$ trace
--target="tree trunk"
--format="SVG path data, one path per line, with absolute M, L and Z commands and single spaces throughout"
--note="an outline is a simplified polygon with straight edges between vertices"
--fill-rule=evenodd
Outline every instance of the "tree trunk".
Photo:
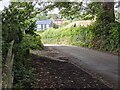
M 113 1 L 113 2 L 106 2 L 109 0 L 105 1 L 107 0 L 104 0 L 103 5 L 103 10 L 101 12 L 100 16 L 98 18 L 100 21 L 105 22 L 112 23 L 110 22 L 115 22 L 115 17 L 114 10 L 114 0 Z
M 3 73 L 2 77 L 3 75 L 2 79 L 3 77 L 2 88 L 4 88 L 4 90 L 11 89 L 12 89 L 13 81 L 13 71 L 12 73 L 13 65 L 13 61 L 14 57 L 13 50 L 14 39 L 10 44 L 10 45 L 6 58 L 5 64 L 3 68 L 2 75 Z

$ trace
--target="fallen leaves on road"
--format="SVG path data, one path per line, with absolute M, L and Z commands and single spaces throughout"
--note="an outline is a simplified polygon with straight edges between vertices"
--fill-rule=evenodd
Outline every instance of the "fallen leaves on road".
M 67 62 L 61 62 L 49 59 L 50 58 L 44 58 L 37 55 L 32 54 L 31 57 L 31 63 L 33 68 L 35 68 L 34 71 L 34 75 L 35 79 L 32 84 L 31 84 L 33 88 L 109 88 L 103 84 L 99 81 L 94 78 L 79 68 Z

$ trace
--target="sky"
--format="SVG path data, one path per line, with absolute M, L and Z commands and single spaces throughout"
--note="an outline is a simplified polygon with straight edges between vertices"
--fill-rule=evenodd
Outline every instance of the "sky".
M 48 14 L 58 14 L 59 13 L 59 9 L 57 8 L 53 9 L 53 10 L 48 12 Z
M 7 6 L 5 7 L 9 6 L 9 4 L 10 0 L 4 0 L 0 1 L 0 11 L 4 9 L 4 6 Z
M 0 2 L 0 11 L 4 9 L 4 6 L 8 7 L 11 0 L 3 0 L 1 1 Z M 49 13 L 58 14 L 59 12 L 59 10 L 57 8 L 55 9 L 54 10 L 49 12 Z M 120 0 L 116 0 L 114 1 L 118 1 Z M 71 0 L 73 1 L 75 0 Z M 116 8 L 115 10 L 117 10 Z M 119 8 L 120 10 L 120 7 Z M 118 11 L 119 11 L 119 10 L 118 9 Z
M 59 9 L 57 8 L 54 9 L 50 11 L 48 11 L 48 14 L 58 14 L 59 13 Z M 42 6 L 39 6 L 37 3 L 35 7 L 40 7 Z
M 1 12 L 4 8 L 4 6 L 8 7 L 10 2 L 10 0 L 3 0 L 1 1 L 0 2 L 0 10 Z M 58 14 L 59 12 L 60 11 L 56 8 L 53 10 L 48 12 L 48 13 L 53 14 Z

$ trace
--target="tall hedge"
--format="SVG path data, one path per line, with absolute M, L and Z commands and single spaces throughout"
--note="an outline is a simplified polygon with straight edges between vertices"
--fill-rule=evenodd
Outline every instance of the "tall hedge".
M 22 88 L 27 86 L 29 87 L 31 78 L 30 75 L 32 75 L 31 69 L 28 62 L 29 50 L 30 49 L 37 48 L 41 49 L 43 46 L 41 42 L 41 38 L 34 33 L 36 27 L 35 23 L 36 22 L 31 19 L 34 18 L 36 16 L 37 12 L 34 7 L 33 3 L 31 2 L 11 2 L 11 3 L 8 8 L 5 8 L 2 12 L 2 61 L 3 73 L 2 71 L 3 78 L 3 82 L 2 86 L 4 89 L 13 88 L 13 87 L 18 88 Z M 31 44 L 32 42 L 32 46 Z

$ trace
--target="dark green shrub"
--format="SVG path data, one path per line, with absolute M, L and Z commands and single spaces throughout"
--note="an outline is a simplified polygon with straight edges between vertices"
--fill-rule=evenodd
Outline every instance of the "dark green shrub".
M 62 27 L 62 28 L 46 30 L 45 32 L 41 34 L 42 40 L 45 43 L 62 44 L 74 45 L 87 47 L 89 48 L 93 48 L 99 50 L 113 52 L 118 52 L 119 50 L 119 37 L 120 23 L 111 23 L 95 22 L 94 24 L 87 27 L 74 27 L 66 28 Z
M 120 23 L 116 23 L 118 22 L 114 23 L 95 23 L 93 26 L 94 40 L 93 39 L 94 48 L 95 48 L 105 51 L 114 52 L 118 52 L 119 44 L 119 31 L 120 33 L 119 29 L 120 30 L 119 26 L 120 28 Z
M 14 61 L 14 69 L 13 67 L 14 71 L 13 69 L 14 73 L 14 88 L 30 88 L 30 83 L 32 82 L 33 78 L 33 73 L 32 73 L 33 71 L 30 65 L 29 58 L 29 49 L 41 49 L 43 48 L 43 44 L 41 42 L 41 38 L 42 37 L 38 36 L 25 35 L 20 43 L 14 45 L 15 58 Z

